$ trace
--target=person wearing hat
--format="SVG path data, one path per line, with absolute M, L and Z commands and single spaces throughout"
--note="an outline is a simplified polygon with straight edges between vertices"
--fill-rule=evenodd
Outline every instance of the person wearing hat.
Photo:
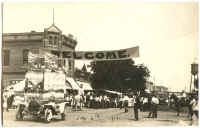
M 192 118 L 192 125 L 198 125 L 198 121 L 199 115 L 198 117 L 199 113 L 198 115 L 199 111 L 199 109 L 198 105 L 199 107 L 198 102 L 198 96 L 194 96 L 193 100 L 191 101 L 192 103 L 192 109 L 193 113 Z
M 8 90 L 4 90 L 3 95 L 3 112 L 5 109 L 8 113 L 9 110 L 8 109 Z
M 122 109 L 123 107 L 123 95 L 120 95 L 119 102 L 119 108 Z
M 125 109 L 125 113 L 128 112 L 128 104 L 129 98 L 126 94 L 123 99 L 123 104 L 125 105 L 123 105 Z
M 78 91 L 78 95 L 83 96 L 84 96 L 84 93 L 83 84 L 80 84 L 80 89 Z
M 159 103 L 159 99 L 154 95 L 153 94 L 152 101 L 152 109 L 153 115 L 152 116 L 153 118 L 157 118 L 157 108 Z
M 148 106 L 149 110 L 148 108 L 149 111 L 148 118 L 151 118 L 153 114 L 153 110 L 152 97 L 154 95 L 149 95 L 148 98 Z
M 81 107 L 82 108 L 85 100 L 83 99 L 85 99 L 84 94 L 83 84 L 80 84 L 80 89 L 78 90 L 78 94 L 81 98 L 80 108 Z
M 140 108 L 140 99 L 138 95 L 134 96 L 135 99 L 134 104 L 134 112 L 135 120 L 138 121 L 139 119 L 139 113 L 138 109 Z

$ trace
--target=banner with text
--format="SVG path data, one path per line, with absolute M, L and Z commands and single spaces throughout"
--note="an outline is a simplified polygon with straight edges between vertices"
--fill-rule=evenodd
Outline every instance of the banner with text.
M 139 46 L 135 47 L 134 47 L 126 49 L 117 50 L 103 51 L 64 51 L 62 52 L 63 58 L 69 59 L 84 60 L 98 60 L 96 61 L 103 60 L 119 60 L 128 59 L 136 57 L 139 57 Z

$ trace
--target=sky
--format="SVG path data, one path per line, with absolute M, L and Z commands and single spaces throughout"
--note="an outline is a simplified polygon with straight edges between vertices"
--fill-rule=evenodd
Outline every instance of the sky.
M 189 90 L 190 79 L 191 75 L 191 63 L 198 60 L 198 3 L 192 2 L 164 2 L 160 3 L 154 2 L 149 3 L 145 2 L 85 2 L 67 2 L 63 3 L 4 3 L 3 8 L 3 33 L 28 32 L 34 30 L 38 32 L 43 32 L 44 28 L 48 28 L 53 22 L 53 7 L 54 9 L 54 21 L 56 26 L 61 29 L 63 34 L 67 35 L 70 33 L 77 39 L 78 43 L 76 50 L 85 51 L 114 50 L 122 49 L 137 46 L 140 48 L 140 58 L 133 58 L 137 64 L 143 64 L 148 67 L 151 73 L 151 77 L 150 80 L 155 80 L 156 85 L 161 85 L 169 87 L 171 90 L 176 91 Z M 81 68 L 84 63 L 88 64 L 88 61 L 76 61 L 76 66 Z

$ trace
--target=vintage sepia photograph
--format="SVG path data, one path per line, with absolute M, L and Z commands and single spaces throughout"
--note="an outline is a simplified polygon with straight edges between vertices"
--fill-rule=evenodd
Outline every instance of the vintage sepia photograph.
M 2 3 L 2 47 L 1 100 L 1 118 L 2 126 L 8 127 L 27 126 L 35 126 L 39 127 L 54 126 L 121 126 L 141 127 L 164 126 L 198 126 L 199 116 L 199 99 L 198 50 L 198 2 L 137 2 L 131 1 L 127 2 L 102 2 L 35 2 L 28 3 L 22 2 L 18 3 L 10 2 L 6 2 Z

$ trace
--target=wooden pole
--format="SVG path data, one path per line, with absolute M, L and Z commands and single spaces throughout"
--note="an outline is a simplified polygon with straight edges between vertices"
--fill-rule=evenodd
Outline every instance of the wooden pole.
M 192 82 L 192 75 L 191 73 L 191 77 L 190 86 L 190 92 L 191 94 L 191 90 Z

